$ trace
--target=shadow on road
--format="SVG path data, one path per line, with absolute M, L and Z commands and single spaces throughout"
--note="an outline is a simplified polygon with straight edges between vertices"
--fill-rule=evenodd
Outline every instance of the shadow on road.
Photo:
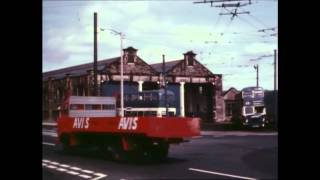
M 187 159 L 181 159 L 177 158 L 169 157 L 163 160 L 159 160 L 151 159 L 147 157 L 138 157 L 140 158 L 134 157 L 128 158 L 125 160 L 120 161 L 112 159 L 111 154 L 106 153 L 102 153 L 98 148 L 77 148 L 72 150 L 72 152 L 63 152 L 61 148 L 57 147 L 55 151 L 56 151 L 57 154 L 64 156 L 71 156 L 85 158 L 96 159 L 116 162 L 122 164 L 128 164 L 139 165 L 143 166 L 146 165 L 150 166 L 151 165 L 168 164 L 172 164 L 183 163 L 187 161 Z

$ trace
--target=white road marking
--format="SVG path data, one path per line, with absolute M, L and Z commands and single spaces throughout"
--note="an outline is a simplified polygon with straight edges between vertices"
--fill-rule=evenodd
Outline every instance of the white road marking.
M 62 167 L 71 167 L 69 165 L 61 164 L 59 165 Z
M 95 172 L 87 170 L 83 170 L 81 171 L 89 174 L 93 173 Z
M 42 125 L 43 125 L 46 126 L 44 125 L 51 126 L 57 126 L 57 123 L 55 122 L 43 122 Z
M 42 144 L 47 145 L 54 146 L 56 145 L 52 143 L 42 142 Z
M 46 167 L 49 167 L 47 168 L 55 169 L 58 167 L 50 165 Z
M 100 173 L 97 173 L 93 174 L 99 176 L 91 180 L 96 180 L 106 177 L 107 175 Z
M 218 175 L 223 176 L 232 177 L 242 179 L 253 180 L 257 180 L 254 178 L 247 177 L 234 175 L 229 174 L 221 173 L 211 171 L 201 170 L 202 169 L 189 168 L 189 170 L 201 172 L 206 173 Z
M 88 178 L 92 178 L 92 176 L 84 175 L 78 175 L 78 176 L 88 179 Z
M 73 171 L 67 171 L 68 174 L 76 175 L 80 174 L 80 173 Z
M 42 131 L 42 135 L 56 137 L 58 137 L 57 133 L 53 132 L 50 132 Z
M 81 169 L 81 168 L 64 164 L 61 164 L 57 162 L 44 159 L 42 160 L 42 165 L 52 169 L 55 169 L 59 171 L 69 173 L 67 174 L 77 175 L 80 177 L 87 179 L 92 178 L 91 180 L 97 180 L 102 178 L 107 177 L 107 175 L 102 173 L 98 173 L 93 171 Z M 91 174 L 98 177 L 96 177 L 94 179 L 93 177 L 82 173 L 86 173 Z M 66 168 L 61 168 L 61 167 L 65 167 Z M 55 165 L 57 166 L 52 166 Z M 75 172 L 78 171 L 80 172 Z M 53 165 L 50 165 L 51 164 Z
M 59 163 L 55 162 L 51 162 L 51 164 L 55 165 L 59 165 Z
M 69 169 L 77 170 L 81 170 L 81 168 L 76 167 L 72 167 Z
M 66 169 L 62 168 L 58 168 L 57 170 L 62 172 L 67 171 Z

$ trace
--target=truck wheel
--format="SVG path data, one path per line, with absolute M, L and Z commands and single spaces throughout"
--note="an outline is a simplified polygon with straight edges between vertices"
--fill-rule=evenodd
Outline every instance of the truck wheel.
M 151 150 L 151 153 L 152 159 L 158 161 L 162 161 L 166 159 L 168 155 L 169 147 L 169 145 L 167 144 L 161 144 Z
M 70 145 L 70 140 L 69 136 L 65 135 L 61 137 L 62 152 L 63 151 L 65 153 L 71 153 L 72 151 L 72 147 Z
M 127 158 L 126 152 L 123 149 L 121 145 L 117 144 L 110 146 L 109 151 L 110 149 L 111 154 L 111 158 L 115 161 L 125 161 Z
M 108 145 L 106 144 L 102 144 L 104 145 L 99 146 L 99 153 L 101 153 L 101 157 L 105 159 L 109 159 L 113 156 L 111 156 L 111 151 Z

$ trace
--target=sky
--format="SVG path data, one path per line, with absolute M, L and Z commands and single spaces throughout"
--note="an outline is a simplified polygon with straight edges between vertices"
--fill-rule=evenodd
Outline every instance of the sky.
M 231 15 L 219 15 L 219 13 L 228 13 L 235 8 L 228 8 L 210 7 L 210 3 L 196 4 L 192 2 L 204 0 L 176 0 L 168 1 L 164 0 L 116 1 L 55 1 L 43 0 L 43 64 L 43 72 L 86 63 L 93 62 L 93 15 L 96 11 L 98 15 L 98 60 L 106 59 L 120 56 L 120 39 L 119 35 L 112 34 L 109 29 L 124 33 L 125 37 L 123 44 L 124 48 L 131 46 L 138 49 L 137 55 L 149 64 L 162 62 L 162 53 L 167 61 L 183 59 L 183 53 L 191 50 L 197 54 L 196 59 L 206 66 L 213 74 L 223 74 L 223 90 L 233 87 L 240 90 L 246 86 L 256 86 L 256 72 L 254 65 L 259 64 L 259 85 L 265 89 L 272 90 L 274 86 L 274 51 L 278 45 L 277 31 L 278 25 L 278 0 L 252 0 L 252 4 L 238 8 L 238 12 L 248 11 L 250 14 L 240 14 L 231 20 Z M 270 29 L 262 32 L 261 29 Z M 220 5 L 220 2 L 213 5 Z

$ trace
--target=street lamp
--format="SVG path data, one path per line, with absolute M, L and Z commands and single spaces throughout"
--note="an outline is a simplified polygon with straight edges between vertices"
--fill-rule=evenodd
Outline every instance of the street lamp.
M 120 49 L 121 53 L 120 51 L 121 58 L 120 56 L 121 61 L 120 66 L 121 66 L 120 75 L 120 100 L 121 104 L 120 115 L 122 118 L 124 115 L 124 108 L 123 91 L 124 91 L 123 86 L 123 44 L 124 34 L 121 32 L 116 31 L 112 29 L 108 29 L 111 30 L 114 34 L 119 35 L 120 35 L 120 41 L 121 41 L 120 45 Z

